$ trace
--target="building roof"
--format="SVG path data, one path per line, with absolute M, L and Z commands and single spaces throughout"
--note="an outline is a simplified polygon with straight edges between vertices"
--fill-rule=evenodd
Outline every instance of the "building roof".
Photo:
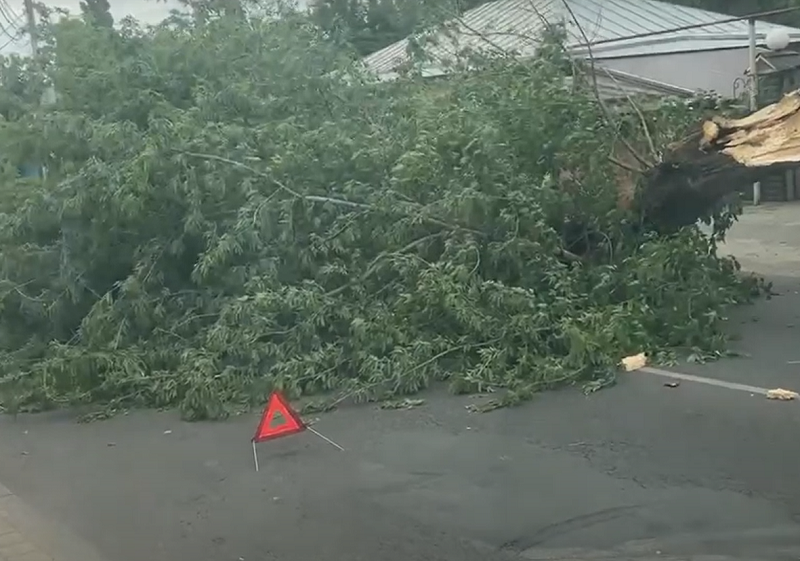
M 688 97 L 695 95 L 695 91 L 616 70 L 599 67 L 595 71 L 598 96 L 609 100 L 634 96 L 645 96 L 652 95 Z
M 685 7 L 654 0 L 568 0 L 571 9 L 590 41 L 594 58 L 598 60 L 613 58 L 748 47 L 748 21 L 722 22 L 731 17 L 699 9 Z M 568 47 L 578 54 L 586 52 L 585 42 L 562 0 L 496 0 L 470 10 L 453 23 L 457 45 L 443 34 L 437 35 L 437 44 L 426 48 L 433 59 L 443 61 L 461 49 L 472 49 L 487 52 L 515 52 L 521 56 L 532 55 L 537 39 L 546 24 L 564 23 L 568 37 Z M 403 40 L 367 56 L 363 61 L 372 70 L 380 74 L 391 72 L 408 61 L 408 40 Z M 757 26 L 757 41 L 762 45 L 771 30 L 784 30 L 793 42 L 800 41 L 800 29 L 758 21 Z M 670 31 L 677 28 L 706 23 L 710 25 L 681 31 Z M 641 34 L 657 34 L 644 37 L 630 38 Z
M 618 70 L 600 67 L 598 66 L 595 72 L 595 78 L 598 94 L 602 100 L 611 100 L 624 99 L 629 96 L 667 96 L 690 97 L 697 93 L 692 90 L 623 72 Z M 393 72 L 378 75 L 379 81 L 390 81 L 396 79 L 400 74 Z M 432 78 L 443 76 L 444 72 L 434 71 L 423 71 L 421 76 Z

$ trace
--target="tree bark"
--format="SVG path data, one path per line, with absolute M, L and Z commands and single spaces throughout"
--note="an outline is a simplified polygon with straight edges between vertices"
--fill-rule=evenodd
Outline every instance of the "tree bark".
M 800 89 L 786 95 L 779 101 L 741 119 L 728 119 L 716 117 L 703 123 L 699 131 L 690 137 L 670 147 L 659 164 L 644 173 L 644 180 L 638 201 L 639 208 L 647 218 L 662 226 L 678 227 L 694 223 L 727 196 L 744 184 L 757 181 L 767 173 L 800 166 Z

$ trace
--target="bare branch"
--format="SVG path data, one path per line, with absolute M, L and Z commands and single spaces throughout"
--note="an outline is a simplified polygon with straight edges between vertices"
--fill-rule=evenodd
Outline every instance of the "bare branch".
M 590 41 L 580 22 L 569 4 L 568 0 L 562 0 L 564 5 L 585 43 L 590 64 L 590 74 L 596 99 L 610 125 L 615 122 L 611 115 L 610 111 L 603 101 L 599 91 L 596 72 L 596 65 Z M 654 163 L 650 162 L 638 153 L 630 143 L 624 138 L 620 136 L 620 140 L 633 157 L 641 164 L 647 168 L 653 167 Z
M 636 168 L 625 163 L 613 156 L 609 156 L 608 159 L 610 162 L 616 165 L 621 168 L 634 173 L 643 173 L 644 170 Z
M 655 160 L 658 161 L 658 150 L 657 150 L 646 121 L 644 114 L 627 91 L 622 87 L 613 75 L 608 69 L 604 68 L 602 69 L 608 77 L 612 80 L 619 90 L 626 98 L 633 109 L 637 113 L 650 149 Z

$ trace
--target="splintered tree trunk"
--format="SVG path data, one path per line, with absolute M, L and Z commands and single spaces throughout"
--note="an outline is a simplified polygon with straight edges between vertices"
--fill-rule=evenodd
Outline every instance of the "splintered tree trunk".
M 641 209 L 648 218 L 663 226 L 680 226 L 693 224 L 725 197 L 747 182 L 754 182 L 769 172 L 800 166 L 800 89 L 784 96 L 782 100 L 741 119 L 728 119 L 717 117 L 703 123 L 700 131 L 669 149 L 660 164 L 645 173 L 645 180 L 639 201 Z

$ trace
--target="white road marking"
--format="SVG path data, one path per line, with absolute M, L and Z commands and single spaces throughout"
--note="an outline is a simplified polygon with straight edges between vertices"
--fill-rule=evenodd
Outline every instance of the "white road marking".
M 678 373 L 651 367 L 643 367 L 637 371 L 680 380 L 689 381 L 734 390 L 746 392 L 753 394 L 767 395 L 770 390 L 764 388 L 731 382 L 724 381 L 700 376 Z

